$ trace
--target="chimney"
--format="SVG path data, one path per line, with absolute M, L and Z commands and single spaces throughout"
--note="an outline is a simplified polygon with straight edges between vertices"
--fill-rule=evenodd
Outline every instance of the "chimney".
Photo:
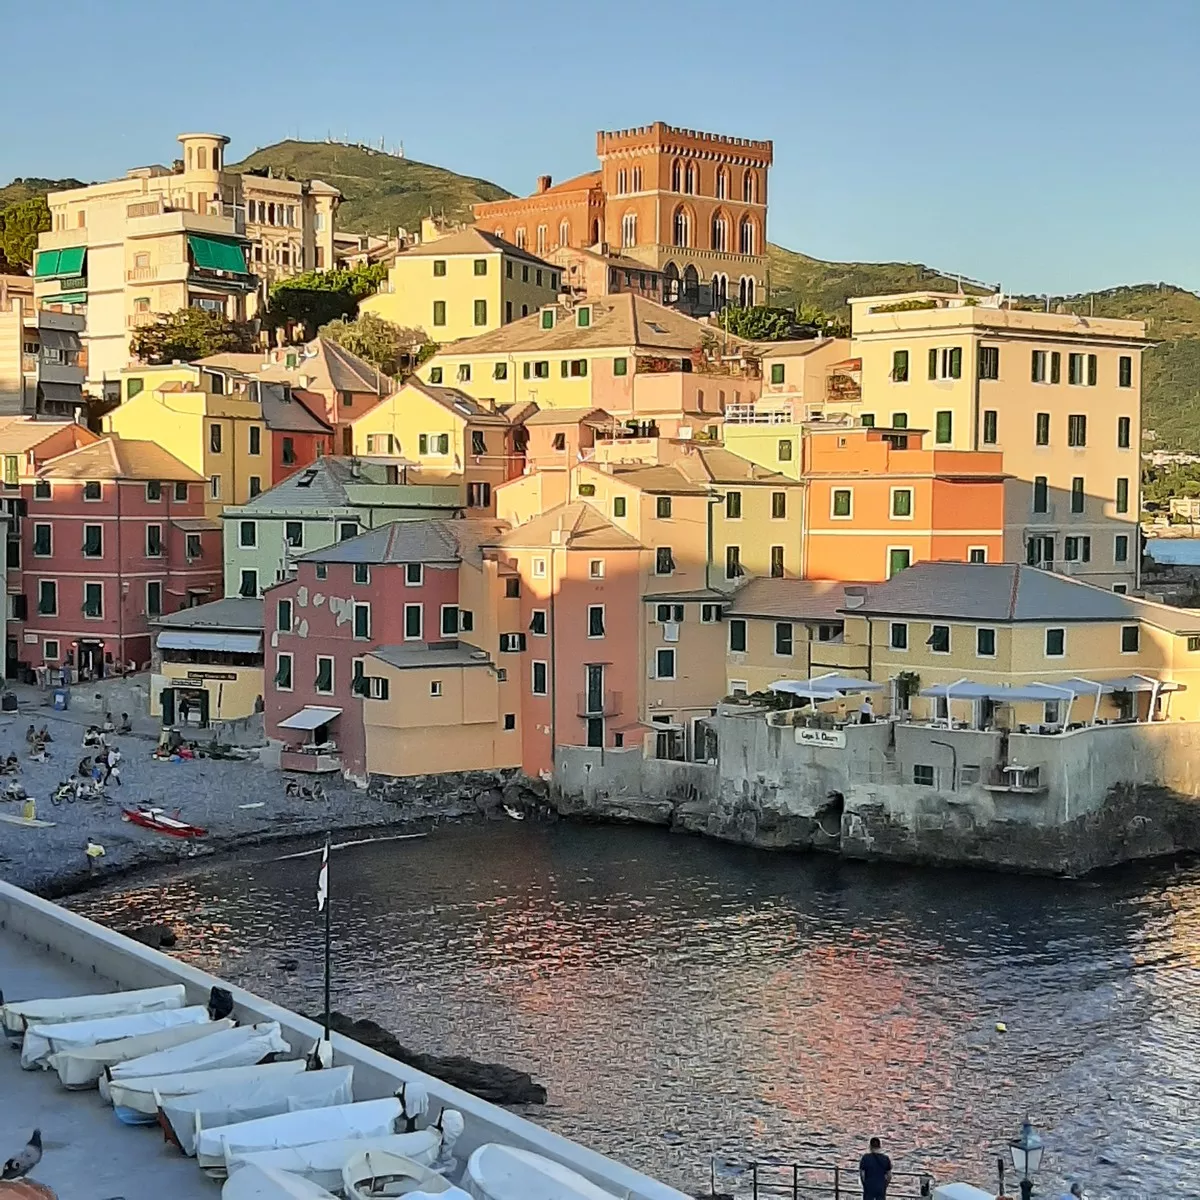
M 538 194 L 548 191 L 552 183 L 552 176 L 548 174 L 538 176 L 536 190 Z
M 865 604 L 867 596 L 867 588 L 859 586 L 846 587 L 844 591 L 844 605 L 846 609 L 855 609 L 860 608 Z

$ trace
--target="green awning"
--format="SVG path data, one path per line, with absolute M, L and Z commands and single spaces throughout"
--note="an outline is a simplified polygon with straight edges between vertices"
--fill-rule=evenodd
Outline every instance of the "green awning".
M 87 293 L 71 293 L 67 294 L 50 295 L 42 298 L 43 303 L 82 304 L 87 303 Z
M 61 252 L 57 250 L 39 251 L 36 256 L 35 273 L 35 278 L 51 278 L 58 274 L 58 268 Z
M 245 275 L 249 273 L 247 267 L 244 253 L 239 243 L 189 234 L 188 239 L 195 266 L 201 269 L 216 270 Z
M 35 277 L 45 279 L 63 276 L 83 276 L 86 253 L 86 247 L 70 247 L 57 250 L 46 250 L 37 253 L 35 263 Z

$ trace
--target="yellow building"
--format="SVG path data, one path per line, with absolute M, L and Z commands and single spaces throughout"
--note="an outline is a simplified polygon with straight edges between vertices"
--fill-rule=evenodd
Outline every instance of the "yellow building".
M 468 227 L 398 253 L 381 291 L 363 300 L 359 311 L 372 313 L 402 327 L 423 329 L 430 339 L 442 345 L 486 333 L 535 312 L 555 300 L 561 276 L 560 269 L 488 232 Z
M 125 437 L 153 441 L 207 479 L 206 516 L 218 518 L 225 506 L 243 504 L 271 486 L 271 443 L 259 403 L 246 392 L 233 395 L 216 394 L 202 385 L 211 379 L 204 371 L 201 383 L 177 375 L 196 369 L 180 366 L 160 369 L 152 369 L 125 376 L 125 392 L 134 378 L 144 385 L 104 418 L 106 431 Z
M 932 449 L 1001 450 L 1009 479 L 1005 499 L 1005 559 L 1044 566 L 1121 591 L 1137 583 L 1141 420 L 1141 355 L 1148 343 L 1143 322 L 1021 310 L 1002 296 L 971 297 L 932 292 L 852 299 L 852 360 L 835 379 L 838 406 L 867 424 L 920 428 L 930 431 Z
M 301 271 L 333 265 L 333 217 L 341 193 L 320 181 L 304 182 L 230 172 L 224 168 L 225 136 L 216 134 L 181 134 L 181 158 L 171 166 L 136 167 L 119 180 L 49 194 L 52 229 L 40 235 L 34 273 L 38 303 L 86 314 L 87 383 L 97 391 L 129 364 L 130 332 L 154 321 L 156 315 L 195 306 L 241 320 L 253 314 L 270 281 Z

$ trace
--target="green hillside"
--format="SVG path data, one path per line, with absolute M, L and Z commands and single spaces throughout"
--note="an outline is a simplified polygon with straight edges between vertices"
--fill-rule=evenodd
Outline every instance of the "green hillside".
M 35 196 L 45 196 L 48 192 L 64 190 L 85 186 L 83 182 L 74 178 L 58 179 L 30 178 L 17 178 L 7 185 L 0 187 L 0 209 Z
M 485 180 L 460 175 L 446 169 L 354 146 L 289 140 L 258 150 L 241 162 L 229 166 L 228 170 L 265 170 L 296 179 L 318 178 L 342 191 L 343 199 L 338 215 L 338 227 L 348 231 L 382 234 L 399 226 L 418 231 L 422 217 L 433 214 L 459 221 L 472 220 L 474 203 L 507 198 L 511 193 Z

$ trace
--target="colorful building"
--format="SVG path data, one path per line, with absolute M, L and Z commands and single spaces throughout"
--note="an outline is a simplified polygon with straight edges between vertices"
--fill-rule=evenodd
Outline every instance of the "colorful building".
M 547 259 L 561 271 L 561 291 L 570 295 L 576 302 L 626 292 L 631 292 L 658 303 L 663 303 L 662 279 L 658 271 L 648 268 L 645 263 L 614 252 L 605 252 L 584 247 L 560 246 L 548 254 Z
M 285 384 L 256 380 L 251 393 L 259 400 L 263 422 L 270 438 L 270 487 L 278 484 L 293 474 L 335 451 L 334 428 L 316 413 L 325 407 L 321 396 Z
M 34 282 L 28 276 L 0 275 L 0 415 L 36 415 L 72 418 L 83 406 L 82 386 L 86 368 L 86 357 L 79 337 L 85 324 L 82 315 L 34 308 Z
M 755 417 L 777 424 L 789 424 L 826 417 L 826 410 L 836 411 L 838 401 L 837 380 L 842 374 L 837 368 L 848 358 L 851 343 L 845 338 L 817 337 L 805 340 L 762 343 L 759 347 L 762 365 L 762 390 L 756 408 L 748 411 L 732 407 L 727 410 L 727 420 L 734 421 L 741 417 Z
M 766 301 L 767 176 L 773 160 L 773 143 L 698 132 L 656 122 L 647 126 L 596 134 L 600 169 L 553 186 L 550 175 L 541 176 L 532 196 L 478 204 L 475 208 L 476 225 L 542 256 L 557 248 L 612 248 L 662 274 L 664 300 L 696 313 L 715 310 L 730 302 L 752 305 Z
M 560 269 L 495 235 L 478 228 L 467 228 L 414 246 L 398 254 L 380 291 L 360 302 L 360 312 L 374 314 L 398 326 L 423 330 L 430 341 L 443 344 L 485 333 L 534 312 L 554 301 L 560 284 Z

